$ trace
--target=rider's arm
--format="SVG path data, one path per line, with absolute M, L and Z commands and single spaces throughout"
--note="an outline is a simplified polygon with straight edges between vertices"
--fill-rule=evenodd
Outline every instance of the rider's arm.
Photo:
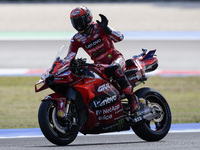
M 74 36 L 71 40 L 71 43 L 70 44 L 68 53 L 66 57 L 68 57 L 72 52 L 77 54 L 79 47 L 80 47 L 78 42 L 74 39 Z
M 99 15 L 101 18 L 101 22 L 97 20 L 97 22 L 106 34 L 108 34 L 111 39 L 115 42 L 118 42 L 123 40 L 124 38 L 123 34 L 122 33 L 111 28 L 108 24 L 108 20 L 104 15 L 100 14 Z
M 118 42 L 123 40 L 124 38 L 123 34 L 120 32 L 115 30 L 108 26 L 110 28 L 111 32 L 109 35 L 110 37 L 114 42 Z

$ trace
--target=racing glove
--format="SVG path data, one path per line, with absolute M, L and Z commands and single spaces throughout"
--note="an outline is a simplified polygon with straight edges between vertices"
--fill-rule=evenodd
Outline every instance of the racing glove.
M 112 32 L 111 28 L 108 26 L 108 20 L 103 14 L 99 14 L 99 15 L 101 18 L 101 22 L 98 20 L 95 21 L 101 26 L 101 27 L 106 34 L 110 35 Z

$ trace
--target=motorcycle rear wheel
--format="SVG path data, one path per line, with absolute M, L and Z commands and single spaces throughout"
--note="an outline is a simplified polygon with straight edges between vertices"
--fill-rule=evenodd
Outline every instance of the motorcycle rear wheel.
M 160 118 L 157 118 L 153 120 L 147 122 L 142 122 L 131 127 L 137 136 L 146 141 L 158 141 L 164 138 L 167 134 L 171 126 L 171 113 L 170 108 L 167 102 L 163 96 L 157 91 L 151 88 L 142 88 L 138 90 L 134 93 L 140 98 L 143 98 L 148 101 L 150 107 L 155 107 L 159 109 L 163 112 Z
M 75 122 L 77 124 L 64 121 L 64 120 L 57 117 L 56 108 L 57 104 L 55 101 L 47 100 L 46 101 L 42 101 L 42 102 L 39 109 L 38 115 L 38 119 L 41 130 L 46 138 L 51 142 L 59 146 L 64 146 L 69 144 L 77 137 L 78 131 L 78 116 L 76 111 L 74 107 L 71 108 L 74 110 L 71 110 L 73 114 L 72 113 L 71 120 Z M 73 120 L 76 119 L 76 121 Z

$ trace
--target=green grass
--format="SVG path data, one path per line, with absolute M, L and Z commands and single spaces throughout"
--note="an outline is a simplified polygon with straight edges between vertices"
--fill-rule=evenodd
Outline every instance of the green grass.
M 31 128 L 38 127 L 37 118 L 37 112 L 42 98 L 50 92 L 51 91 L 46 91 L 38 93 L 35 93 L 34 88 L 34 84 L 41 78 L 37 77 L 0 77 L 0 128 Z
M 35 94 L 34 88 L 34 84 L 41 78 L 39 77 L 0 77 L 0 128 L 38 128 L 37 114 L 39 106 L 43 97 L 52 92 L 51 90 L 46 90 Z M 200 122 L 200 77 L 152 77 L 143 85 L 139 85 L 136 89 L 143 87 L 151 87 L 155 89 L 161 93 L 167 100 L 170 106 L 172 114 L 172 123 L 183 123 Z
M 161 77 L 153 77 L 151 78 L 150 78 L 146 85 L 141 85 L 144 86 L 148 86 L 153 88 L 160 92 L 167 100 L 170 106 L 172 115 L 172 122 L 175 123 L 195 123 L 200 122 L 200 77 L 167 77 L 169 78 Z

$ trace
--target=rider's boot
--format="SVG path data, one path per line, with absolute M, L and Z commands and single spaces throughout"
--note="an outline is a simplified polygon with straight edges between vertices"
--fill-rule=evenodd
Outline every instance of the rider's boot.
M 132 86 L 130 84 L 129 86 L 122 90 L 124 94 L 125 94 L 127 99 L 128 99 L 128 103 L 130 108 L 130 113 L 132 114 L 138 110 L 139 108 L 138 100 L 137 96 L 134 95 Z
M 132 95 L 128 95 L 126 96 L 128 100 L 128 102 L 130 109 L 130 113 L 132 114 L 138 110 L 139 108 L 138 99 L 134 94 Z

